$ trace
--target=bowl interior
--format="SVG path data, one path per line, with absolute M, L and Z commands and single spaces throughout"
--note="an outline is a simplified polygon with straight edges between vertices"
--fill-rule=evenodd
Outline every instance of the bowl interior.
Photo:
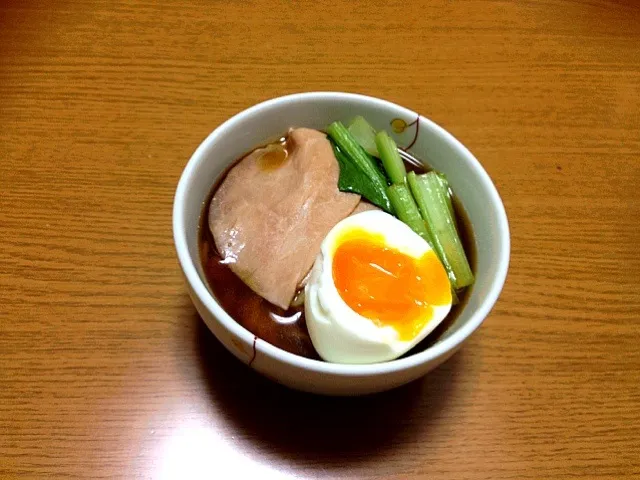
M 215 181 L 228 165 L 255 147 L 280 137 L 291 127 L 301 126 L 323 129 L 334 120 L 348 121 L 356 115 L 362 115 L 377 129 L 385 129 L 390 132 L 400 147 L 410 146 L 408 151 L 435 169 L 444 172 L 467 213 L 473 230 L 477 250 L 476 281 L 467 304 L 456 320 L 429 350 L 433 349 L 450 337 L 458 335 L 458 344 L 479 325 L 495 302 L 505 279 L 509 253 L 509 236 L 505 212 L 497 192 L 487 174 L 466 148 L 440 127 L 414 112 L 386 101 L 358 95 L 331 93 L 310 93 L 278 98 L 255 106 L 236 115 L 216 129 L 197 149 L 183 174 L 176 196 L 177 218 L 174 210 L 174 229 L 185 233 L 189 258 L 201 282 L 212 297 L 199 258 L 197 229 L 205 201 Z M 178 246 L 179 256 L 184 269 L 185 265 Z

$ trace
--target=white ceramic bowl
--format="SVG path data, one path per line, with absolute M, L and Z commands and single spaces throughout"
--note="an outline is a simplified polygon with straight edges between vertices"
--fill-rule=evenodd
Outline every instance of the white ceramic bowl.
M 220 342 L 239 359 L 267 377 L 295 389 L 330 395 L 357 395 L 387 390 L 405 384 L 422 376 L 452 356 L 481 324 L 495 303 L 504 284 L 509 262 L 510 242 L 508 223 L 503 204 L 491 180 L 476 158 L 453 136 L 431 121 L 408 109 L 380 99 L 347 93 L 313 92 L 280 97 L 256 105 L 234 116 L 215 129 L 195 151 L 182 174 L 175 196 L 173 214 L 173 233 L 179 261 L 187 283 L 190 295 L 201 317 Z M 305 358 L 289 353 L 255 337 L 226 313 L 208 288 L 199 257 L 197 230 L 204 203 L 215 181 L 228 165 L 253 148 L 280 137 L 293 125 L 322 129 L 335 120 L 347 121 L 356 115 L 363 115 L 377 129 L 387 129 L 401 147 L 411 146 L 409 151 L 435 169 L 445 173 L 469 216 L 475 236 L 477 255 L 476 282 L 464 310 L 435 344 L 423 351 L 405 358 L 378 364 L 362 365 L 333 364 Z

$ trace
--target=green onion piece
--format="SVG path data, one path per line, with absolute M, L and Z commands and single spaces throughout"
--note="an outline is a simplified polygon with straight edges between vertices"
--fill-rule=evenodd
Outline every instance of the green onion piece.
M 436 172 L 430 172 L 419 176 L 412 172 L 407 177 L 409 186 L 429 230 L 429 233 L 433 239 L 433 246 L 444 266 L 454 289 L 462 288 L 470 285 L 475 281 L 455 225 L 455 220 L 451 213 L 447 201 L 448 194 Z
M 340 191 L 359 194 L 375 205 L 388 212 L 392 213 L 390 202 L 385 189 L 378 188 L 339 148 L 335 143 L 331 141 L 335 157 L 338 162 L 340 171 L 338 182 L 338 187 Z
M 390 137 L 386 131 L 382 130 L 375 135 L 375 142 L 383 165 L 390 179 L 393 184 L 404 184 L 406 175 L 406 170 L 403 162 L 398 152 L 397 146 L 393 139 Z
M 428 230 L 408 187 L 406 185 L 399 184 L 388 187 L 387 192 L 392 205 L 399 219 L 406 224 L 415 232 L 423 238 L 431 246 L 433 245 Z
M 387 183 L 386 179 L 373 160 L 358 143 L 340 121 L 335 121 L 327 127 L 327 132 L 330 137 L 338 146 L 344 155 L 350 160 L 369 178 L 385 201 L 384 209 L 390 212 L 392 211 L 390 202 L 386 193 Z
M 449 185 L 448 181 L 446 177 L 443 173 L 436 172 L 444 190 L 446 191 L 447 203 L 448 209 L 449 207 L 450 214 L 455 221 L 456 219 L 455 212 L 453 207 L 452 198 L 452 192 Z
M 365 118 L 361 116 L 356 116 L 348 126 L 348 130 L 354 138 L 367 153 L 375 157 L 380 157 L 376 145 L 375 140 L 376 130 L 369 124 Z

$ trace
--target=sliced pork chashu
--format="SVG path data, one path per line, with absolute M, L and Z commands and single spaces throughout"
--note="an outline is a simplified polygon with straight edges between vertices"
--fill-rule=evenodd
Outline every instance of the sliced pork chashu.
M 323 132 L 299 127 L 290 132 L 287 144 L 287 157 L 274 146 L 254 151 L 232 168 L 215 194 L 210 205 L 208 221 L 218 252 L 234 273 L 239 277 L 255 292 L 270 302 L 284 309 L 288 308 L 300 283 L 312 266 L 324 238 L 334 225 L 353 212 L 361 196 L 338 191 L 339 166 L 329 142 Z

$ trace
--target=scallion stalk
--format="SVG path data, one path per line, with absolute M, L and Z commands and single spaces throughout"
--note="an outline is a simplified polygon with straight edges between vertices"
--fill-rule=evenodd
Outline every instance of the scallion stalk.
M 376 134 L 375 139 L 376 146 L 379 153 L 384 168 L 392 183 L 393 184 L 404 184 L 406 176 L 406 169 L 402 160 L 400 157 L 396 144 L 386 131 L 382 130 Z
M 369 154 L 375 157 L 380 157 L 376 145 L 375 140 L 376 130 L 369 124 L 365 118 L 361 116 L 356 116 L 348 126 L 348 130 L 364 150 Z
M 433 241 L 433 246 L 444 266 L 454 289 L 462 288 L 470 285 L 475 281 L 455 225 L 455 221 L 447 201 L 448 193 L 436 171 L 421 175 L 411 172 L 406 178 L 419 210 L 428 227 L 429 233 Z
M 386 211 L 393 212 L 386 191 L 387 187 L 387 183 L 386 179 L 373 160 L 364 150 L 341 122 L 337 121 L 330 124 L 327 128 L 327 132 L 330 137 L 337 145 L 342 152 L 349 159 L 364 173 L 379 192 L 380 196 L 384 198 L 385 204 L 383 207 Z
M 428 230 L 408 187 L 403 184 L 397 184 L 389 187 L 387 191 L 390 200 L 394 210 L 399 219 L 406 224 L 432 246 L 432 242 Z

